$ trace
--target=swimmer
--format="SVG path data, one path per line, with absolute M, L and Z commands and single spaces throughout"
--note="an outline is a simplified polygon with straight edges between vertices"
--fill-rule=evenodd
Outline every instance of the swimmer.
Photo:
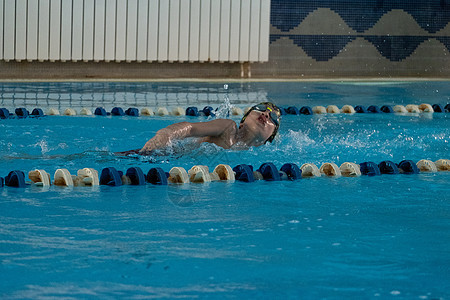
M 156 135 L 147 142 L 142 149 L 133 150 L 122 152 L 116 152 L 115 155 L 127 155 L 132 154 L 149 155 L 155 150 L 162 149 L 170 145 L 172 140 L 180 140 L 191 137 L 199 138 L 198 143 L 206 142 L 213 143 L 226 149 L 235 148 L 247 148 L 251 146 L 259 146 L 263 145 L 267 142 L 272 142 L 278 131 L 280 124 L 280 117 L 281 113 L 279 108 L 270 102 L 263 102 L 250 108 L 248 112 L 244 115 L 238 127 L 236 123 L 232 120 L 226 119 L 218 119 L 206 122 L 199 122 L 193 123 L 187 122 L 175 123 L 157 131 Z

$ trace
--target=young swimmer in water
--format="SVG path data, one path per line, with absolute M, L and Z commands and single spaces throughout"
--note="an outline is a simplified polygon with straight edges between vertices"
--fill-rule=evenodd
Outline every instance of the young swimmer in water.
M 190 137 L 195 137 L 200 138 L 198 142 L 206 142 L 213 143 L 226 149 L 233 147 L 239 147 L 260 146 L 268 142 L 272 142 L 279 129 L 281 112 L 279 108 L 270 102 L 263 102 L 252 107 L 243 117 L 238 128 L 234 120 L 224 119 L 218 119 L 207 122 L 200 122 L 194 123 L 186 122 L 176 123 L 168 126 L 158 131 L 155 136 L 148 141 L 141 150 L 139 149 L 115 153 L 119 155 L 137 154 L 144 155 L 149 155 L 155 150 L 162 149 L 170 144 L 172 140 L 179 140 Z

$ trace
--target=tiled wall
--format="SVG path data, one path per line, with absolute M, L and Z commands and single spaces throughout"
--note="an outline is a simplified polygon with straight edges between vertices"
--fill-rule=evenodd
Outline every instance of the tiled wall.
M 396 0 L 392 1 L 374 0 L 313 0 L 309 1 L 295 0 L 271 0 L 270 63 L 263 65 L 255 65 L 252 69 L 253 76 L 286 76 L 327 77 L 331 76 L 358 77 L 362 76 L 403 77 L 450 77 L 450 0 Z

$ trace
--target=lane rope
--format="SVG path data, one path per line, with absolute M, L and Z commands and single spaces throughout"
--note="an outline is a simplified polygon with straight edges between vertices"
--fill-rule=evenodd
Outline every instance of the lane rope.
M 215 117 L 217 110 L 210 106 L 206 106 L 202 109 L 192 106 L 185 109 L 181 107 L 175 107 L 169 110 L 167 107 L 158 107 L 154 109 L 146 107 L 140 109 L 132 107 L 125 110 L 120 107 L 114 107 L 109 113 L 102 107 L 98 107 L 93 111 L 88 108 L 81 108 L 78 112 L 72 108 L 67 108 L 61 112 L 56 108 L 48 108 L 46 115 L 41 108 L 35 108 L 31 113 L 25 108 L 16 108 L 12 114 L 7 108 L 0 108 L 0 119 L 8 119 L 15 118 L 22 119 L 30 117 L 32 118 L 57 115 L 72 116 L 80 115 L 87 116 L 93 115 L 100 116 L 132 116 L 136 117 L 141 116 L 192 116 L 196 117 L 203 116 L 210 117 Z M 315 106 L 313 107 L 305 106 L 298 108 L 294 106 L 284 107 L 280 107 L 281 115 L 302 115 L 325 114 L 332 114 L 385 113 L 413 114 L 428 113 L 446 113 L 450 112 L 450 103 L 445 105 L 437 104 L 432 105 L 425 103 L 419 105 L 411 104 L 405 106 L 401 105 L 396 105 L 393 107 L 389 105 L 378 106 L 374 105 L 367 107 L 359 105 L 354 107 L 350 105 L 344 105 L 340 110 L 336 105 L 322 106 Z M 238 107 L 232 107 L 228 113 L 232 115 L 242 115 L 251 108 L 248 107 L 243 110 Z
M 5 178 L 0 177 L 0 187 L 8 187 L 23 188 L 33 185 L 43 187 L 55 186 L 72 187 L 107 185 L 108 186 L 135 185 L 144 185 L 148 184 L 159 185 L 199 183 L 206 183 L 214 181 L 220 181 L 233 182 L 237 181 L 246 182 L 253 182 L 258 180 L 273 181 L 279 181 L 283 180 L 292 181 L 304 178 L 329 177 L 335 178 L 341 177 L 377 176 L 385 174 L 393 175 L 400 174 L 416 174 L 429 172 L 450 171 L 450 159 L 440 159 L 434 162 L 430 160 L 423 159 L 415 163 L 411 160 L 404 160 L 397 164 L 389 160 L 383 161 L 378 164 L 371 162 L 356 163 L 350 162 L 344 162 L 339 166 L 331 162 L 323 163 L 319 169 L 314 163 L 305 163 L 300 167 L 294 163 L 286 163 L 279 169 L 271 162 L 263 163 L 256 171 L 252 165 L 240 164 L 233 168 L 225 164 L 218 164 L 211 173 L 206 165 L 196 165 L 187 171 L 182 167 L 173 167 L 168 173 L 159 167 L 152 168 L 145 174 L 140 167 L 129 167 L 125 173 L 113 167 L 104 167 L 100 173 L 92 168 L 84 168 L 77 171 L 77 175 L 71 175 L 68 169 L 62 168 L 55 171 L 52 182 L 49 172 L 39 169 L 28 171 L 28 181 L 23 170 L 11 170 Z

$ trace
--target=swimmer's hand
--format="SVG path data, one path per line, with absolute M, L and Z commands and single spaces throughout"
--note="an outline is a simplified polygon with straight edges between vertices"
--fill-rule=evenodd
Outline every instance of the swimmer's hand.
M 170 144 L 170 139 L 168 135 L 163 133 L 160 133 L 161 129 L 154 137 L 149 140 L 139 152 L 140 155 L 149 155 L 155 150 L 162 149 L 166 147 Z

